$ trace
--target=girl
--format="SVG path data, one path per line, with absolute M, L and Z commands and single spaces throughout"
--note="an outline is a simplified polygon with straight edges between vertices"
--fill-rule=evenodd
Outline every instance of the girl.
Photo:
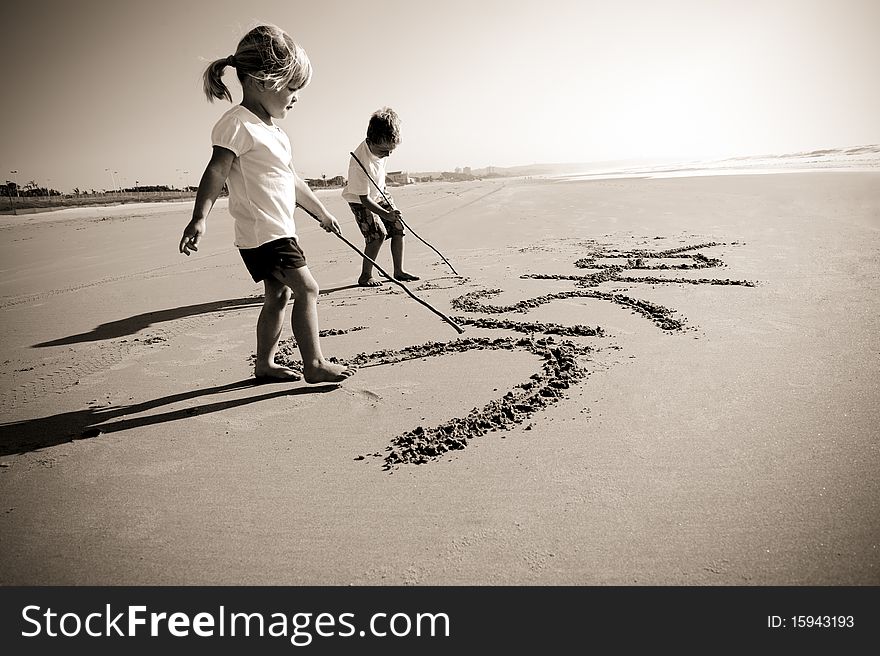
M 200 181 L 191 220 L 185 229 L 178 249 L 186 255 L 198 250 L 198 243 L 206 231 L 206 219 L 227 180 L 229 191 L 229 211 L 234 220 L 235 244 L 254 282 L 264 282 L 265 300 L 257 322 L 257 354 L 254 374 L 259 381 L 300 379 L 296 371 L 273 362 L 283 327 L 285 307 L 293 294 L 292 329 L 302 357 L 304 378 L 308 383 L 341 382 L 354 373 L 354 369 L 327 361 L 320 350 L 316 304 L 319 288 L 306 265 L 305 257 L 298 243 L 293 216 L 296 203 L 319 218 L 324 231 L 340 233 L 339 224 L 294 170 L 288 136 L 272 121 L 286 117 L 311 77 L 312 68 L 305 51 L 278 27 L 263 24 L 247 33 L 241 40 L 234 55 L 210 63 L 204 74 L 204 91 L 208 99 L 233 99 L 221 76 L 227 65 L 235 68 L 243 90 L 243 100 L 220 118 L 212 132 L 213 154 Z

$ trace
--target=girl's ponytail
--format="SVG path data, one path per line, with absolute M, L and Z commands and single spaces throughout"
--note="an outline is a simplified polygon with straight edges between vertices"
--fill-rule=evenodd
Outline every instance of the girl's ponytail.
M 234 55 L 226 58 L 216 60 L 207 66 L 203 76 L 203 90 L 208 100 L 212 102 L 216 99 L 225 99 L 233 103 L 231 94 L 228 88 L 222 81 L 222 76 L 224 69 L 228 66 L 235 66 L 235 62 Z

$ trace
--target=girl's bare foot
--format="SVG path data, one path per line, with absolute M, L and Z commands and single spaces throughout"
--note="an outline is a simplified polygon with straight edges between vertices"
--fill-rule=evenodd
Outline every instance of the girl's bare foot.
M 409 273 L 403 271 L 394 274 L 394 278 L 399 281 L 406 282 L 412 281 L 416 281 L 420 279 L 419 277 Z
M 353 367 L 329 362 L 325 360 L 315 367 L 304 369 L 304 375 L 305 381 L 312 384 L 316 383 L 337 382 L 342 382 L 354 374 L 356 369 Z
M 358 285 L 364 287 L 377 287 L 382 285 L 382 282 L 376 279 L 372 277 L 364 278 L 362 277 L 358 279 Z
M 259 382 L 268 382 L 299 381 L 303 377 L 296 370 L 273 363 L 269 365 L 263 365 L 255 367 L 255 379 Z

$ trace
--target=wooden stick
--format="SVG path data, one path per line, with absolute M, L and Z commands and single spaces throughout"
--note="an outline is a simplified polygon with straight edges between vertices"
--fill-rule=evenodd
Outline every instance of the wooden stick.
M 372 259 L 368 257 L 365 253 L 339 233 L 332 232 L 363 258 L 370 262 L 385 278 L 401 287 L 410 297 L 430 310 L 440 317 L 449 324 L 460 334 L 464 333 L 464 329 L 447 316 L 425 301 L 419 298 L 414 294 L 402 283 L 391 276 Z M 300 204 L 298 202 L 296 207 L 299 207 L 316 220 L 320 222 L 318 217 Z
M 455 275 L 459 275 L 449 261 L 434 247 L 429 243 L 423 239 L 403 220 L 402 216 L 399 216 L 401 223 L 417 238 L 439 255 L 441 258 L 449 267 Z M 353 152 L 350 152 L 350 154 L 358 164 L 390 207 L 394 207 L 384 192 L 373 179 L 368 171 Z

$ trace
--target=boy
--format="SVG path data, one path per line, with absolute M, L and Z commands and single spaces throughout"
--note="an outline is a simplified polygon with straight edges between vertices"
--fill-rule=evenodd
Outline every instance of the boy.
M 369 121 L 366 138 L 353 153 L 357 159 L 351 158 L 348 171 L 348 181 L 342 193 L 343 197 L 348 203 L 365 240 L 365 255 L 375 260 L 385 239 L 390 237 L 394 279 L 404 282 L 420 279 L 403 269 L 404 251 L 404 230 L 399 211 L 384 200 L 386 159 L 401 142 L 399 117 L 392 109 L 385 107 L 373 113 Z M 372 275 L 373 265 L 364 258 L 358 285 L 365 287 L 376 287 L 383 284 Z M 368 177 L 361 165 L 370 173 Z

